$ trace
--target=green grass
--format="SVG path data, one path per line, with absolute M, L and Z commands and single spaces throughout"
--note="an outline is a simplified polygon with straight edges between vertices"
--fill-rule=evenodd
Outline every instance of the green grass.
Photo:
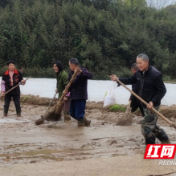
M 113 112 L 125 112 L 127 107 L 123 105 L 120 105 L 117 104 L 110 106 L 109 110 Z

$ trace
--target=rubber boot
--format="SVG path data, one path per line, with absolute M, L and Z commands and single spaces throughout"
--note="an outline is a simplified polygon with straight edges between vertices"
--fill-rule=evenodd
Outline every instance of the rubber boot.
M 155 144 L 155 137 L 147 137 L 149 138 L 145 138 L 146 145 L 149 144 Z
M 21 117 L 21 107 L 17 108 L 16 109 L 17 117 Z
M 157 135 L 156 136 L 161 142 L 161 144 L 171 144 L 171 143 L 167 135 L 163 129 L 161 129 L 161 132 Z
M 161 144 L 171 144 L 170 140 L 166 140 L 168 141 L 161 141 Z
M 7 117 L 8 112 L 8 108 L 6 108 L 5 104 L 4 107 L 4 115 L 3 113 L 4 117 Z
M 18 112 L 17 117 L 21 117 L 21 113 L 19 113 Z
M 71 120 L 71 116 L 70 118 L 69 112 L 65 111 L 64 112 L 64 121 L 65 121 Z
M 84 127 L 85 126 L 84 121 L 84 119 L 79 119 L 78 122 L 78 127 Z
M 91 120 L 87 120 L 84 116 L 84 122 L 85 126 L 90 126 Z

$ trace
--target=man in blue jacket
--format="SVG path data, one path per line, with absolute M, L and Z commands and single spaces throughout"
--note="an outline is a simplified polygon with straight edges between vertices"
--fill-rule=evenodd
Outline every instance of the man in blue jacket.
M 149 58 L 146 54 L 142 53 L 137 56 L 136 61 L 139 71 L 129 78 L 119 78 L 115 75 L 111 75 L 111 80 L 115 81 L 119 80 L 125 84 L 128 85 L 136 83 L 138 88 L 139 88 L 139 96 L 146 101 L 146 102 L 150 104 L 146 107 L 146 105 L 142 104 L 144 111 L 144 119 L 141 127 L 142 133 L 145 139 L 146 145 L 149 144 L 155 144 L 155 141 L 156 137 L 160 140 L 162 144 L 167 143 L 165 144 L 170 143 L 170 141 L 167 135 L 164 130 L 157 125 L 157 118 L 158 118 L 157 114 L 152 111 L 151 108 L 156 108 L 154 109 L 159 110 L 159 107 L 161 103 L 161 99 L 165 96 L 166 90 L 162 77 L 161 73 L 154 67 L 149 64 Z
M 80 72 L 78 74 L 76 78 L 72 84 L 69 89 L 70 94 L 71 92 L 70 98 L 71 102 L 70 103 L 70 116 L 74 118 L 78 121 L 78 127 L 86 126 L 90 126 L 91 121 L 86 119 L 84 116 L 85 114 L 86 101 L 88 97 L 87 87 L 87 83 L 88 79 L 92 79 L 93 77 L 93 76 L 86 68 L 82 68 L 79 66 L 79 62 L 76 58 L 72 58 L 71 60 L 70 58 L 69 64 L 71 71 L 69 74 L 69 81 L 77 68 L 80 68 Z

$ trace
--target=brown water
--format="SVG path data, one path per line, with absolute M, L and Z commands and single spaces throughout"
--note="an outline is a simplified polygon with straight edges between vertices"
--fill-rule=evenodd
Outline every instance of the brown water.
M 22 105 L 22 117 L 17 118 L 15 114 L 15 109 L 13 105 L 11 105 L 8 118 L 15 119 L 18 121 L 28 120 L 28 122 L 4 123 L 0 123 L 0 166 L 9 166 L 15 164 L 41 163 L 58 161 L 58 162 L 78 160 L 109 158 L 114 157 L 126 157 L 130 156 L 133 157 L 137 155 L 143 157 L 145 146 L 143 137 L 140 131 L 140 121 L 143 117 L 134 116 L 132 126 L 116 126 L 115 123 L 117 119 L 123 115 L 123 113 L 104 112 L 102 115 L 102 109 L 95 109 L 91 108 L 86 110 L 86 117 L 92 121 L 91 126 L 87 127 L 77 128 L 77 122 L 73 119 L 68 122 L 61 121 L 56 123 L 52 122 L 45 122 L 45 124 L 36 127 L 34 123 L 42 114 L 44 114 L 47 107 L 35 105 Z M 175 129 L 171 128 L 163 121 L 159 120 L 160 123 L 169 135 L 172 143 L 176 143 Z M 0 106 L 4 106 L 2 102 L 0 102 Z M 0 109 L 0 114 L 2 114 L 2 109 Z

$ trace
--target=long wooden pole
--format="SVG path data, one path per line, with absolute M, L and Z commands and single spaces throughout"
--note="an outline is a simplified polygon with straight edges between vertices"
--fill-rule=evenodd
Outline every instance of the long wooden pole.
M 18 85 L 17 83 L 17 85 L 13 87 L 9 90 L 7 92 L 6 91 L 4 95 L 8 94 L 10 92 L 21 84 L 20 82 Z M 25 78 L 25 82 L 30 78 L 30 77 L 26 79 Z M 2 96 L 1 95 L 1 97 L 2 97 Z
M 64 90 L 64 92 L 69 92 L 68 91 L 68 90 L 71 85 L 75 79 L 77 75 L 77 73 L 81 71 L 79 67 L 75 70 L 75 71 L 73 75 L 72 76 L 72 77 L 67 85 Z M 61 99 L 62 101 L 65 96 L 65 94 L 63 93 L 61 97 L 60 96 L 59 101 L 60 101 Z
M 137 98 L 143 103 L 147 106 L 149 106 L 149 104 L 140 97 L 125 85 L 119 80 L 115 80 L 125 88 L 132 94 Z M 160 113 L 154 108 L 152 107 L 151 109 L 159 116 L 165 121 L 171 125 L 172 127 L 176 128 L 176 124 L 173 123 L 168 119 Z
M 56 91 L 52 100 L 51 100 L 47 109 L 44 116 L 46 115 L 51 105 L 55 98 L 57 94 L 57 93 Z
M 61 114 L 61 112 L 63 108 L 64 102 L 63 104 L 63 99 L 65 96 L 65 95 L 66 92 L 67 93 L 69 88 L 75 79 L 78 73 L 81 71 L 79 67 L 74 71 L 74 75 L 73 73 L 72 77 L 66 87 L 65 87 L 64 91 L 65 93 L 64 93 L 62 93 L 62 95 L 59 99 L 57 103 L 54 107 L 55 108 L 54 111 L 55 113 L 56 108 L 58 108 L 57 113 L 57 115 Z M 44 123 L 44 119 L 45 121 L 48 117 L 48 113 L 50 112 L 47 113 L 46 112 L 44 116 L 40 116 L 42 117 L 34 122 L 36 123 L 34 124 L 39 125 Z

